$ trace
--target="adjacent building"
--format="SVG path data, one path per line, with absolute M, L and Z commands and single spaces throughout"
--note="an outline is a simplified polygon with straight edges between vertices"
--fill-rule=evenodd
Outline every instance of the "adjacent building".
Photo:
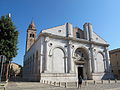
M 108 53 L 110 53 L 110 58 L 112 71 L 114 75 L 114 76 L 116 79 L 120 79 L 120 48 L 112 50 Z
M 22 66 L 16 63 L 12 62 L 11 64 L 10 62 L 9 69 L 9 73 L 10 77 L 14 77 L 19 76 L 21 77 L 22 75 Z
M 44 30 L 41 31 L 36 40 L 36 29 L 33 21 L 29 26 L 27 30 L 26 45 L 26 51 L 24 57 L 23 77 L 25 79 L 31 81 L 39 81 L 44 80 L 48 81 L 67 82 L 73 82 L 77 81 L 79 76 L 80 76 L 84 79 L 92 79 L 94 80 L 107 79 L 111 78 L 109 54 L 108 49 L 109 44 L 103 39 L 93 31 L 92 24 L 90 23 L 85 23 L 83 26 L 83 30 L 77 27 L 73 27 L 73 25 L 69 23 L 65 23 L 64 25 L 58 26 Z

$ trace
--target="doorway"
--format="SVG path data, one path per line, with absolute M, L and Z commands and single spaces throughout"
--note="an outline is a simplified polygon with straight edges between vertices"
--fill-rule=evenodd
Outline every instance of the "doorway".
M 78 67 L 78 77 L 80 77 L 81 75 L 82 79 L 84 78 L 83 73 L 83 67 Z

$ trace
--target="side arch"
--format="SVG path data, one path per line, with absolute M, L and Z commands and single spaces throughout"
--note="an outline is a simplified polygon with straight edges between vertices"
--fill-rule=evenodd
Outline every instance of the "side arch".
M 62 46 L 56 46 L 52 48 L 51 49 L 49 53 L 50 58 L 51 56 L 51 67 L 52 73 L 66 73 L 67 71 L 68 63 L 66 58 L 67 54 L 65 50 Z
M 103 52 L 102 51 L 98 51 L 96 57 L 97 55 L 96 64 L 97 72 L 104 72 L 105 70 L 105 66 L 104 57 L 105 59 Z
M 49 54 L 49 56 L 52 56 L 53 54 L 54 49 L 58 48 L 62 50 L 64 53 L 65 57 L 67 57 L 67 53 L 65 49 L 61 46 L 54 46 L 54 47 L 50 49 Z
M 103 57 L 105 59 L 104 53 L 102 51 L 98 51 L 97 54 L 100 53 Z

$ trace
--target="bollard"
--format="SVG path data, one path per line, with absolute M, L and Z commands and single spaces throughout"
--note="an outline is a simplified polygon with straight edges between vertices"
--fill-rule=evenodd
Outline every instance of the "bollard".
M 87 86 L 87 81 L 85 81 L 85 86 Z
M 117 83 L 117 79 L 115 79 L 115 83 Z
M 76 87 L 78 87 L 78 82 L 76 82 Z
M 109 78 L 108 83 L 110 83 L 110 79 Z
M 101 80 L 102 85 L 103 84 L 103 80 Z
M 57 82 L 54 82 L 54 86 L 56 83 Z
M 51 86 L 51 82 L 50 80 L 50 84 Z
M 95 80 L 94 79 L 94 84 L 96 84 Z
M 65 89 L 66 87 L 66 81 L 65 83 Z
M 58 83 L 59 85 L 60 88 L 60 82 Z

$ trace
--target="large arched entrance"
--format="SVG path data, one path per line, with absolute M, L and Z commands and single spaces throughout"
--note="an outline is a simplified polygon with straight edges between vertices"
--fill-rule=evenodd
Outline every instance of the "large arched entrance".
M 89 72 L 88 69 L 89 71 L 88 67 L 89 69 L 88 60 L 89 62 L 88 58 L 88 54 L 86 49 L 82 48 L 77 48 L 74 53 L 74 61 L 77 68 L 77 74 L 79 79 L 80 75 L 83 79 L 88 79 L 88 74 Z

